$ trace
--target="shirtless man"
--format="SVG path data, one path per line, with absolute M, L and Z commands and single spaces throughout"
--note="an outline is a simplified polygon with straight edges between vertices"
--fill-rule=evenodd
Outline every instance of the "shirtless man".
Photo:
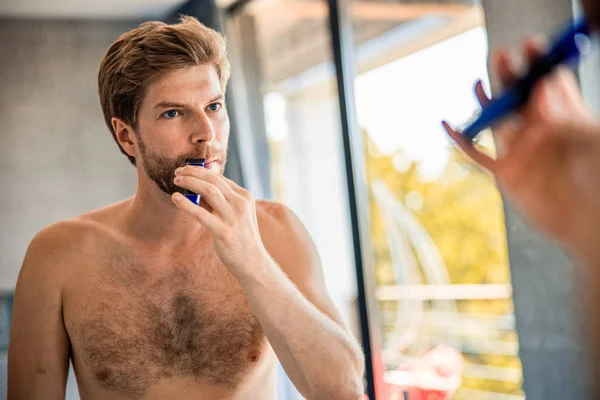
M 326 291 L 317 251 L 301 222 L 282 204 L 254 200 L 249 192 L 223 177 L 229 133 L 229 121 L 223 95 L 230 72 L 222 37 L 192 18 L 183 18 L 180 24 L 146 23 L 122 36 L 108 49 L 99 70 L 99 93 L 106 122 L 119 147 L 137 168 L 138 186 L 134 197 L 45 228 L 31 242 L 16 286 L 8 363 L 8 399 L 64 399 L 69 359 L 73 362 L 81 399 L 247 399 L 266 400 L 274 398 L 276 356 L 297 389 L 308 399 L 362 399 L 363 356 L 360 347 L 346 329 Z M 199 208 L 180 194 L 184 187 L 201 195 L 206 204 Z M 207 159 L 206 168 L 183 167 L 187 157 Z

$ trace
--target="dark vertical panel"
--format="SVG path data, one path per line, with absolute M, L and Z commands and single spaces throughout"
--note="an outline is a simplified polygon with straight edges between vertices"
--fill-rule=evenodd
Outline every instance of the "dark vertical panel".
M 362 142 L 362 135 L 357 123 L 355 112 L 354 89 L 355 74 L 353 52 L 352 28 L 346 8 L 347 4 L 344 0 L 328 0 L 332 48 L 335 64 L 342 130 L 350 213 L 358 290 L 357 289 L 362 343 L 366 359 L 366 392 L 370 399 L 376 399 L 375 374 L 374 366 L 380 363 L 379 357 L 374 360 L 374 353 L 379 351 L 375 337 L 378 331 L 373 303 L 374 299 L 374 285 L 369 283 L 374 274 L 370 266 L 372 258 L 369 253 L 370 248 L 368 187 L 364 173 L 364 146 Z M 379 375 L 384 372 L 378 370 Z
M 560 249 L 535 233 L 522 221 L 510 205 L 505 205 L 505 212 L 511 276 L 514 293 L 515 316 L 524 378 L 523 387 L 528 400 L 565 399 L 592 399 L 592 395 L 588 364 L 588 352 L 582 340 L 581 320 L 582 314 L 580 293 L 572 263 Z M 526 36 L 538 33 L 549 33 L 570 20 L 573 15 L 571 0 L 532 0 L 525 2 L 518 0 L 483 0 L 491 55 L 500 48 L 517 46 Z M 491 82 L 494 88 L 498 87 L 497 82 Z
M 247 142 L 251 142 L 253 154 L 243 154 L 246 149 L 240 148 L 240 157 L 251 157 L 255 161 L 250 165 L 255 165 L 256 177 L 262 188 L 262 196 L 267 199 L 272 198 L 272 192 L 270 176 L 271 160 L 270 151 L 266 131 L 266 126 L 262 88 L 263 79 L 262 70 L 255 18 L 248 15 L 239 15 L 240 37 L 244 39 L 239 49 L 239 56 L 243 65 L 243 71 L 236 71 L 244 76 L 245 94 L 244 110 L 238 110 L 246 114 L 249 126 L 238 129 L 238 134 L 252 135 L 245 138 Z M 243 142 L 240 137 L 238 143 Z

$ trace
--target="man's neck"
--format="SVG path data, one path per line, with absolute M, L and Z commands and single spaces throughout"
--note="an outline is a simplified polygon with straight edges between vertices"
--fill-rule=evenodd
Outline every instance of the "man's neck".
M 167 247 L 177 247 L 196 242 L 206 231 L 195 218 L 178 209 L 173 203 L 169 195 L 161 191 L 156 187 L 146 187 L 139 185 L 136 194 L 131 200 L 127 209 L 125 217 L 127 232 L 143 241 Z

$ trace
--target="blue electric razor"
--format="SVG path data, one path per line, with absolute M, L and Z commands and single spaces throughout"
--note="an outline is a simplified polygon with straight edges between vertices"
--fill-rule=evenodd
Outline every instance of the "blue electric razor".
M 189 165 L 195 167 L 205 167 L 206 160 L 203 158 L 190 158 L 186 160 L 186 165 Z M 187 189 L 184 189 L 184 196 L 195 204 L 198 205 L 200 204 L 200 195 L 197 194 Z
M 591 45 L 591 35 L 589 26 L 583 18 L 572 23 L 555 37 L 548 52 L 533 63 L 528 73 L 497 98 L 493 100 L 484 108 L 479 116 L 462 131 L 464 136 L 468 141 L 473 141 L 481 131 L 485 130 L 514 112 L 519 110 L 527 102 L 536 83 L 545 76 L 550 73 L 560 64 L 576 64 L 582 55 L 589 53 Z

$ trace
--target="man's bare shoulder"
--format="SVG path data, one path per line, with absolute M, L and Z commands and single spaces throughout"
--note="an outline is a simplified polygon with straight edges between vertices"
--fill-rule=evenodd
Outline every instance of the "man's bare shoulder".
M 275 234 L 275 235 L 300 233 L 302 232 L 294 232 L 300 229 L 304 231 L 304 227 L 298 217 L 285 205 L 278 202 L 263 200 L 256 200 L 256 206 L 257 218 L 261 232 L 270 235 Z
M 121 205 L 119 203 L 80 215 L 79 216 L 54 223 L 42 229 L 32 240 L 28 249 L 26 258 L 35 258 L 42 257 L 46 259 L 51 258 L 59 258 L 63 260 L 62 264 L 68 261 L 69 256 L 75 256 L 93 248 L 97 243 L 99 238 L 111 230 L 112 220 L 112 216 L 116 214 Z
M 304 225 L 291 209 L 280 203 L 262 200 L 257 202 L 256 208 L 260 234 L 266 248 L 284 270 L 292 266 L 295 269 L 312 266 L 318 258 L 316 247 Z
M 28 253 L 43 254 L 51 254 L 58 253 L 63 254 L 67 249 L 79 247 L 86 239 L 93 230 L 93 223 L 77 216 L 76 218 L 65 220 L 49 225 L 36 234 L 31 242 Z
M 29 245 L 22 264 L 17 285 L 17 293 L 20 287 L 37 288 L 43 288 L 43 293 L 54 293 L 61 290 L 66 279 L 69 275 L 70 268 L 78 257 L 77 253 L 81 250 L 81 244 L 85 242 L 87 228 L 80 219 L 75 218 L 55 223 L 46 227 L 36 234 Z

